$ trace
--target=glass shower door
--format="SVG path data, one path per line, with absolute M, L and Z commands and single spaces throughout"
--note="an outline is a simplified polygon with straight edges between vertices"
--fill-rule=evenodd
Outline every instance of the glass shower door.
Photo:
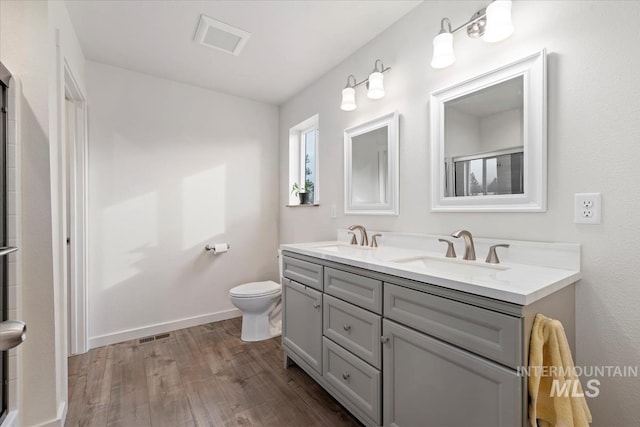
M 7 103 L 7 87 L 3 80 L 0 84 L 2 92 L 0 102 L 0 199 L 0 246 L 4 247 L 7 245 L 6 236 L 6 164 L 7 122 L 8 118 Z M 8 351 L 2 351 L 1 362 L 1 376 L 0 399 L 1 404 L 0 421 L 1 423 L 6 416 L 8 407 L 8 395 L 7 391 L 8 381 Z M 7 257 L 3 255 L 0 259 L 0 301 L 1 319 L 3 322 L 8 320 L 7 299 L 8 288 L 7 283 Z
M 10 74 L 0 62 L 0 194 L 0 312 L 1 316 L 0 329 L 0 350 L 1 354 L 0 361 L 0 424 L 4 421 L 9 407 L 8 396 L 8 351 L 23 342 L 26 332 L 26 325 L 22 322 L 14 320 L 8 320 L 8 307 L 7 303 L 8 287 L 8 264 L 7 255 L 17 250 L 17 248 L 7 246 L 7 180 L 6 176 L 7 142 L 8 107 L 7 102 Z

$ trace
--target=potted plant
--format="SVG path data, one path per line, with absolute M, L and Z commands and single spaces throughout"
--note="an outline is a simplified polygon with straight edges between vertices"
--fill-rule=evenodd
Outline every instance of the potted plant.
M 307 180 L 303 186 L 297 183 L 297 182 L 293 184 L 291 193 L 299 197 L 300 201 L 300 204 L 311 204 L 312 202 L 313 183 Z

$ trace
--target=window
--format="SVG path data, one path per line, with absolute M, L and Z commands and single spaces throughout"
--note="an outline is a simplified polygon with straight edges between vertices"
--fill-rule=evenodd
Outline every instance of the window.
M 311 205 L 318 204 L 319 198 L 318 161 L 319 115 L 314 116 L 291 128 L 289 134 L 290 138 L 289 153 L 289 205 L 296 205 L 307 204 Z M 302 193 L 307 193 L 307 196 L 299 196 L 295 191 L 291 192 L 295 184 L 300 189 Z
M 523 151 L 521 146 L 514 149 L 507 149 L 479 155 L 460 157 L 453 159 L 455 190 L 455 196 L 499 195 L 506 194 L 523 194 Z

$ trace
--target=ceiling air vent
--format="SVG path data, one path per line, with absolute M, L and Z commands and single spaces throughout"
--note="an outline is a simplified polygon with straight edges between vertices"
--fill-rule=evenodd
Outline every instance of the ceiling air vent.
M 216 49 L 238 56 L 251 35 L 251 33 L 229 25 L 208 16 L 201 15 L 194 39 L 197 42 L 205 46 Z

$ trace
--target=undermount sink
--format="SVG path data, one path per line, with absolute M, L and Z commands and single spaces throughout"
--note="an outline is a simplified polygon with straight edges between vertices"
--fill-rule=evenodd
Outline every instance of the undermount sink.
M 356 253 L 362 251 L 366 251 L 370 250 L 375 249 L 368 246 L 353 245 L 341 244 L 327 244 L 329 245 L 319 246 L 313 249 L 334 253 L 343 253 L 347 254 L 352 253 L 350 254 Z
M 424 256 L 401 259 L 391 261 L 408 267 L 416 267 L 426 269 L 438 273 L 465 275 L 489 275 L 504 271 L 510 268 L 491 264 L 481 264 L 474 261 L 468 261 L 453 259 L 446 259 Z

